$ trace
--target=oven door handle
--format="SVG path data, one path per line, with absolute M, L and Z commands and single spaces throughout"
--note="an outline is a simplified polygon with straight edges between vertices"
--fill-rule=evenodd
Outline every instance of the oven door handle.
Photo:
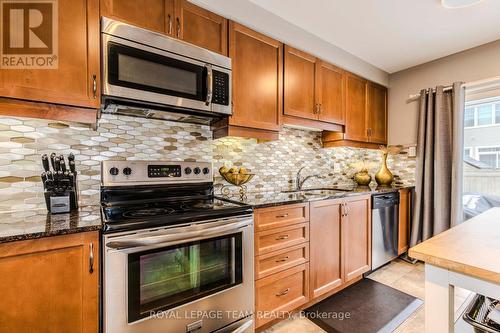
M 147 236 L 134 239 L 113 241 L 106 243 L 106 247 L 117 250 L 124 250 L 141 247 L 161 245 L 166 246 L 177 244 L 180 241 L 185 241 L 187 242 L 207 238 L 207 236 L 221 235 L 234 233 L 239 231 L 243 228 L 249 226 L 250 222 L 247 220 L 242 221 L 206 229 L 200 229 L 193 231 L 188 231 L 181 233 L 163 235 L 153 236 Z

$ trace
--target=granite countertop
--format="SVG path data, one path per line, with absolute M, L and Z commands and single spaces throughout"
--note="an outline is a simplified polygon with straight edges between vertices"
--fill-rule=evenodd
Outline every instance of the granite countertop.
M 100 206 L 88 206 L 80 207 L 78 211 L 62 214 L 50 214 L 45 209 L 10 212 L 0 212 L 0 243 L 38 238 L 89 231 L 100 230 L 102 225 L 101 221 Z
M 326 188 L 319 190 L 307 191 L 308 189 L 302 192 L 263 192 L 247 193 L 243 199 L 237 194 L 226 196 L 219 196 L 220 198 L 237 203 L 242 203 L 250 205 L 254 208 L 262 208 L 282 205 L 330 199 L 335 199 L 358 195 L 394 192 L 404 188 L 412 188 L 415 186 L 396 185 L 398 186 L 386 187 L 375 187 L 361 186 L 350 188 Z

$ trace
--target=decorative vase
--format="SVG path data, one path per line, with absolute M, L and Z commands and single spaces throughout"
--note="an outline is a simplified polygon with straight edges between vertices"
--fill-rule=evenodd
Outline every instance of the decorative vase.
M 380 169 L 375 175 L 375 179 L 378 185 L 381 186 L 389 186 L 393 183 L 394 177 L 390 170 L 388 169 L 387 164 L 387 158 L 388 154 L 387 153 L 383 153 L 382 160 L 382 164 Z
M 372 177 L 368 174 L 368 170 L 366 169 L 364 169 L 354 174 L 354 180 L 358 185 L 362 186 L 366 186 L 370 184 Z

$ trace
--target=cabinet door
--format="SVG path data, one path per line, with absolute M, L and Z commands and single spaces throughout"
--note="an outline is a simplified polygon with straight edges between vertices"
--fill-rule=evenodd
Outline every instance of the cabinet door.
M 0 321 L 0 332 L 71 332 L 94 333 L 98 331 L 98 320 L 99 316 L 98 305 L 98 282 L 99 270 L 98 253 L 99 249 L 98 232 L 91 232 L 0 244 L 0 274 L 2 281 L 0 285 L 0 293 L 2 297 L 0 304 L 0 317 L 9 319 Z M 90 244 L 92 244 L 94 260 L 93 265 L 93 272 L 90 271 Z
M 387 88 L 383 86 L 370 82 L 368 90 L 368 111 L 369 123 L 368 127 L 370 139 L 371 142 L 385 144 L 387 143 Z
M 173 3 L 169 4 L 171 5 L 170 12 L 166 6 L 169 1 L 159 0 L 101 0 L 100 4 L 101 8 L 101 15 L 125 22 L 134 25 L 147 29 L 163 33 L 167 32 L 168 18 L 169 13 L 173 21 Z
M 409 247 L 409 235 L 411 216 L 411 209 L 412 203 L 411 195 L 412 191 L 409 189 L 401 189 L 399 192 L 400 196 L 399 215 L 398 245 L 398 255 L 400 255 L 407 251 Z
M 280 120 L 282 108 L 282 43 L 251 30 L 237 23 L 230 22 L 230 56 L 232 60 L 232 84 L 233 114 L 230 118 L 230 124 L 252 128 L 278 131 L 280 127 Z
M 316 74 L 317 78 L 317 86 L 316 88 L 317 100 L 319 104 L 319 120 L 343 125 L 345 121 L 344 84 L 344 75 L 342 70 L 332 65 L 322 61 L 318 61 Z
M 341 201 L 337 200 L 324 200 L 326 201 L 311 202 L 310 207 L 310 287 L 312 298 L 315 298 L 336 288 L 342 283 L 341 241 L 341 233 L 340 224 L 341 218 L 340 213 Z
M 192 4 L 185 0 L 176 0 L 176 11 L 175 36 L 187 42 L 221 54 L 227 55 L 227 31 L 228 23 L 226 19 L 202 8 Z
M 0 96 L 28 100 L 86 107 L 98 108 L 100 104 L 99 94 L 100 90 L 99 80 L 100 76 L 99 63 L 100 56 L 99 51 L 99 0 L 74 0 L 72 1 L 58 1 L 58 69 L 0 69 Z
M 315 92 L 315 74 L 316 58 L 304 52 L 285 46 L 284 94 L 284 114 L 287 115 L 316 120 L 318 119 Z
M 350 73 L 346 73 L 346 109 L 345 132 L 345 139 L 356 141 L 368 141 L 367 128 L 367 81 Z
M 344 267 L 344 282 L 347 282 L 355 278 L 360 276 L 371 269 L 371 219 L 370 196 L 364 196 L 354 198 L 346 201 L 346 215 L 342 220 L 342 244 Z

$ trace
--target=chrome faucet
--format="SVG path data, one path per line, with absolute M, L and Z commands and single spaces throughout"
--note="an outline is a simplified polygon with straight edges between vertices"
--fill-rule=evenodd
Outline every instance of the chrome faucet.
M 301 179 L 300 175 L 301 171 L 306 167 L 301 167 L 297 172 L 295 182 L 296 186 L 296 190 L 301 190 L 303 185 L 305 182 L 306 181 L 311 178 L 319 178 L 321 179 L 325 177 L 323 177 L 319 175 L 311 175 L 307 176 L 302 179 Z

